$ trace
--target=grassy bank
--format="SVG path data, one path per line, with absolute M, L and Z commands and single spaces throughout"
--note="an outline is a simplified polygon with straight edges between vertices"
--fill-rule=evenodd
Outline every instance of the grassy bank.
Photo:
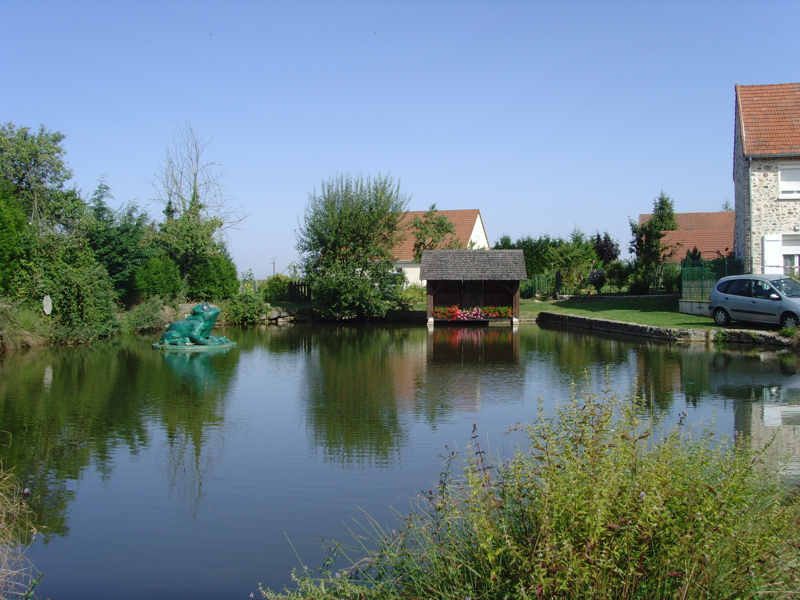
M 361 536 L 352 554 L 334 545 L 338 558 L 348 563 L 344 568 L 313 573 L 305 570 L 294 575 L 296 588 L 279 593 L 262 589 L 262 595 L 270 600 L 377 599 L 505 599 L 509 598 L 612 599 L 737 598 L 791 597 L 800 589 L 800 497 L 791 495 L 742 442 L 737 447 L 719 447 L 707 437 L 689 439 L 681 429 L 655 436 L 636 419 L 635 403 L 585 395 L 574 399 L 553 419 L 542 417 L 527 429 L 531 448 L 498 465 L 490 465 L 474 433 L 463 473 L 456 478 L 447 468 L 436 489 L 422 495 L 415 510 L 393 531 L 368 522 L 368 542 Z
M 678 312 L 678 299 L 658 296 L 653 297 L 633 298 L 621 296 L 622 297 L 592 299 L 588 298 L 576 298 L 559 301 L 540 301 L 533 299 L 523 299 L 520 304 L 520 317 L 533 320 L 542 311 L 556 312 L 663 327 L 678 328 L 710 328 L 715 326 L 710 317 L 683 314 Z

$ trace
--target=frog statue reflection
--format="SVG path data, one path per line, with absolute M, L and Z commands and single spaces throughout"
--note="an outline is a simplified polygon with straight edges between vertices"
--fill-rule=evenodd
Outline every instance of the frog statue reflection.
M 185 319 L 171 323 L 161 337 L 159 343 L 153 345 L 157 348 L 194 349 L 212 348 L 223 346 L 231 346 L 235 344 L 226 337 L 217 337 L 209 334 L 217 321 L 220 309 L 206 303 L 195 306 L 191 312 Z

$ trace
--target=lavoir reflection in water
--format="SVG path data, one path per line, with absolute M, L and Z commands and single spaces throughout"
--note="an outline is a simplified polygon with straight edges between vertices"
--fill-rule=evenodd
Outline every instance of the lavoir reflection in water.
M 622 395 L 636 395 L 643 415 L 657 414 L 674 423 L 686 412 L 689 425 L 708 424 L 721 436 L 743 430 L 757 445 L 777 435 L 769 454 L 776 461 L 787 452 L 800 457 L 798 357 L 771 353 L 710 352 L 702 348 L 681 348 L 524 327 L 516 334 L 504 329 L 443 329 L 333 326 L 224 332 L 240 345 L 222 355 L 164 356 L 148 348 L 152 340 L 132 338 L 66 351 L 47 351 L 12 357 L 0 365 L 0 459 L 33 491 L 31 502 L 43 531 L 30 555 L 46 576 L 39 593 L 55 598 L 246 597 L 259 580 L 274 588 L 288 583 L 288 573 L 298 564 L 287 537 L 305 562 L 315 566 L 322 560 L 321 537 L 347 538 L 348 525 L 362 508 L 382 521 L 391 522 L 390 505 L 403 512 L 416 491 L 436 483 L 445 446 L 465 448 L 473 424 L 478 424 L 492 452 L 513 452 L 513 441 L 503 433 L 511 424 L 533 420 L 541 403 L 548 412 L 588 376 L 595 390 L 609 385 Z

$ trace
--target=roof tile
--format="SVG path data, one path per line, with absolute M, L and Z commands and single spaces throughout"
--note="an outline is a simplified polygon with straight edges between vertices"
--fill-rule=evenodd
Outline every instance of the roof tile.
M 399 223 L 398 230 L 402 238 L 396 242 L 391 253 L 395 261 L 414 261 L 413 247 L 414 243 L 414 238 L 412 226 L 415 217 L 422 218 L 426 211 L 409 211 L 404 214 Z M 462 248 L 468 245 L 476 221 L 480 213 L 479 209 L 465 209 L 463 210 L 437 210 L 437 215 L 445 216 L 454 226 L 454 234 Z
M 424 280 L 480 280 L 511 281 L 527 279 L 523 250 L 515 249 L 513 250 L 442 250 L 424 251 L 422 255 L 420 278 Z
M 800 83 L 789 83 L 785 84 L 755 85 L 736 85 L 737 109 L 740 120 L 743 142 L 743 151 L 746 156 L 775 156 L 800 155 Z

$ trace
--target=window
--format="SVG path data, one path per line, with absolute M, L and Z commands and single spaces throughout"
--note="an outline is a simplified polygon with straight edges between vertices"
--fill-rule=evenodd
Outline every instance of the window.
M 729 281 L 725 281 L 727 282 L 722 282 L 717 285 L 717 291 L 721 292 L 722 293 L 727 293 L 729 287 L 731 282 Z
M 771 295 L 774 291 L 772 287 L 768 282 L 764 281 L 757 280 L 753 280 L 752 293 L 753 298 L 765 299 L 769 299 Z
M 751 295 L 750 291 L 751 283 L 751 279 L 739 279 L 730 281 L 730 284 L 726 292 L 732 295 L 745 296 L 749 297 Z
M 800 166 L 783 166 L 779 168 L 779 199 L 800 199 Z
M 798 273 L 798 269 L 800 265 L 800 255 L 792 254 L 783 254 L 783 274 L 789 276 L 793 275 Z
M 787 296 L 790 297 L 800 297 L 800 285 L 795 280 L 788 278 L 780 279 L 773 282 L 775 286 Z

